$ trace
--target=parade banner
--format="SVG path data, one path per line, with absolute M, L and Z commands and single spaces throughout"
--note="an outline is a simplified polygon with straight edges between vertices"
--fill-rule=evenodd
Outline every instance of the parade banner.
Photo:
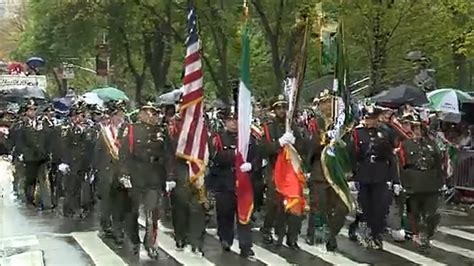
M 15 89 L 19 87 L 35 87 L 39 88 L 44 91 L 46 91 L 47 83 L 47 81 L 46 76 L 29 76 L 9 75 L 0 75 L 0 91 L 3 90 L 8 90 Z

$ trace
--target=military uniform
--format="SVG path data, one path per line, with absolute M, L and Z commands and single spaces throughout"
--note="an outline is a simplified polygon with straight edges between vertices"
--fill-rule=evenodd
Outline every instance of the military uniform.
M 67 165 L 68 170 L 63 172 L 63 183 L 65 198 L 64 197 L 63 214 L 66 216 L 82 215 L 81 206 L 81 189 L 88 169 L 86 143 L 86 127 L 81 123 L 73 123 L 71 122 L 64 125 L 61 130 L 62 141 L 61 146 L 61 165 Z M 81 115 L 83 110 L 77 109 L 72 111 L 72 116 Z
M 281 245 L 285 234 L 287 237 L 287 244 L 293 248 L 298 248 L 297 241 L 301 225 L 301 217 L 293 214 L 287 213 L 285 209 L 282 195 L 276 191 L 275 185 L 273 179 L 273 172 L 278 154 L 282 149 L 279 140 L 286 132 L 286 118 L 281 118 L 275 117 L 273 121 L 264 125 L 264 138 L 263 149 L 265 157 L 269 162 L 268 171 L 266 175 L 266 182 L 267 186 L 266 195 L 266 216 L 264 221 L 264 225 L 261 230 L 266 242 L 272 242 L 271 230 L 274 226 L 278 237 L 277 245 Z M 286 105 L 287 103 L 283 95 L 279 95 L 274 101 L 272 106 L 275 107 L 279 105 Z M 297 134 L 296 141 L 296 149 L 300 150 L 298 143 L 301 145 L 301 137 Z M 295 134 L 299 131 L 294 130 Z
M 307 238 L 306 242 L 311 245 L 315 242 L 322 242 L 326 244 L 327 249 L 332 251 L 337 248 L 336 237 L 343 226 L 345 221 L 345 217 L 348 212 L 347 208 L 344 203 L 325 178 L 322 168 L 321 161 L 321 154 L 324 148 L 329 142 L 326 133 L 330 125 L 330 119 L 324 118 L 323 114 L 317 114 L 315 118 L 316 125 L 312 125 L 313 133 L 307 147 L 311 147 L 307 156 L 308 164 L 311 168 L 311 174 L 307 182 L 309 188 L 310 210 L 308 218 Z M 318 234 L 315 235 L 316 229 L 318 229 Z
M 440 216 L 437 212 L 439 205 L 440 190 L 443 184 L 442 160 L 442 156 L 435 142 L 428 136 L 424 135 L 422 138 L 416 139 L 405 140 L 400 147 L 401 175 L 402 184 L 407 192 L 409 211 L 414 221 L 414 230 L 415 239 L 421 247 L 427 247 L 429 244 L 429 240 L 433 235 L 440 220 Z
M 140 206 L 144 206 L 146 229 L 144 245 L 150 257 L 155 258 L 157 255 L 156 244 L 156 240 L 158 228 L 159 208 L 159 203 L 165 178 L 163 171 L 159 171 L 164 162 L 163 139 L 159 126 L 140 122 L 129 125 L 126 133 L 123 137 L 120 150 L 120 176 L 122 180 L 130 178 L 130 188 L 124 183 L 124 187 L 129 189 L 130 203 L 131 208 L 126 219 L 126 232 L 135 248 L 134 251 L 138 253 L 140 243 L 138 222 Z M 143 109 L 147 108 L 157 110 L 148 105 L 141 108 Z
M 21 156 L 25 164 L 25 185 L 24 187 L 27 203 L 37 204 L 40 208 L 42 204 L 46 208 L 51 208 L 51 201 L 48 202 L 46 198 L 41 197 L 44 202 L 35 201 L 36 184 L 38 180 L 40 184 L 39 191 L 41 196 L 46 195 L 48 187 L 46 186 L 48 155 L 46 144 L 46 137 L 42 121 L 37 119 L 37 117 L 29 117 L 26 121 L 21 131 Z M 36 108 L 34 101 L 27 108 Z
M 111 236 L 112 232 L 112 221 L 113 207 L 112 188 L 113 180 L 118 179 L 118 151 L 120 143 L 120 139 L 118 137 L 118 128 L 108 122 L 102 122 L 98 124 L 98 135 L 94 150 L 92 167 L 96 172 L 98 196 L 99 198 L 100 222 L 103 235 Z

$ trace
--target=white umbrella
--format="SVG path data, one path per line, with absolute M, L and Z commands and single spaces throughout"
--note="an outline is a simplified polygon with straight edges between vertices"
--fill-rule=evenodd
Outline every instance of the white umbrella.
M 90 105 L 96 105 L 100 107 L 103 107 L 104 103 L 105 102 L 101 99 L 99 97 L 96 93 L 91 92 L 87 92 L 89 93 L 86 93 L 80 97 L 80 100 Z
M 180 89 L 176 89 L 172 91 L 161 95 L 157 97 L 157 103 L 160 104 L 174 104 L 180 100 L 182 94 L 182 90 Z

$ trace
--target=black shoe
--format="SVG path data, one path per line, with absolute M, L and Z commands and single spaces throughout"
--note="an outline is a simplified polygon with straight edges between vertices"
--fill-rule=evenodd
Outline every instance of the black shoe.
M 200 248 L 192 247 L 192 250 L 191 250 L 194 255 L 202 258 L 204 257 L 204 253 L 202 249 Z
M 140 254 L 140 244 L 132 244 L 132 255 L 135 256 L 139 256 Z
M 231 247 L 230 244 L 225 241 L 221 241 L 221 244 L 222 248 L 225 252 L 229 252 L 231 251 Z
M 305 239 L 305 241 L 308 245 L 313 246 L 315 243 L 314 239 L 314 235 L 312 236 L 307 236 Z
M 349 229 L 349 234 L 348 232 L 349 238 L 350 240 L 356 242 L 358 241 L 357 232 L 357 225 L 355 223 L 351 223 L 353 224 L 350 224 Z
M 251 249 L 247 251 L 241 251 L 240 256 L 253 262 L 257 261 L 256 256 L 255 258 L 255 253 Z
M 176 244 L 176 250 L 179 251 L 183 251 L 185 247 L 185 243 L 181 241 L 177 241 Z
M 336 251 L 338 246 L 337 244 L 337 240 L 334 238 L 330 238 L 326 244 L 326 250 L 330 252 L 334 252 Z
M 147 248 L 147 254 L 150 259 L 154 260 L 158 260 L 158 249 L 154 248 Z
M 300 250 L 300 249 L 299 245 L 295 242 L 296 243 L 291 243 L 287 242 L 287 245 L 290 249 L 295 250 Z
M 374 249 L 383 250 L 383 242 L 381 238 L 382 237 L 377 237 L 373 239 Z
M 262 237 L 265 244 L 271 244 L 274 242 L 273 235 L 272 237 L 271 233 L 262 233 Z

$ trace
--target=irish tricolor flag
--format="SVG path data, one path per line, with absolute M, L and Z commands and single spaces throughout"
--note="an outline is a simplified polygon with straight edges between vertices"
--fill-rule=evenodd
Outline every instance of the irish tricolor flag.
M 240 167 L 243 163 L 247 161 L 250 140 L 252 116 L 252 110 L 249 73 L 250 41 L 248 35 L 246 23 L 245 23 L 242 30 L 242 49 L 240 70 L 241 74 L 240 81 L 238 99 L 238 139 L 237 154 L 235 163 L 236 175 L 236 186 L 237 202 L 239 222 L 242 224 L 248 224 L 253 210 L 253 189 L 250 174 L 241 172 Z

